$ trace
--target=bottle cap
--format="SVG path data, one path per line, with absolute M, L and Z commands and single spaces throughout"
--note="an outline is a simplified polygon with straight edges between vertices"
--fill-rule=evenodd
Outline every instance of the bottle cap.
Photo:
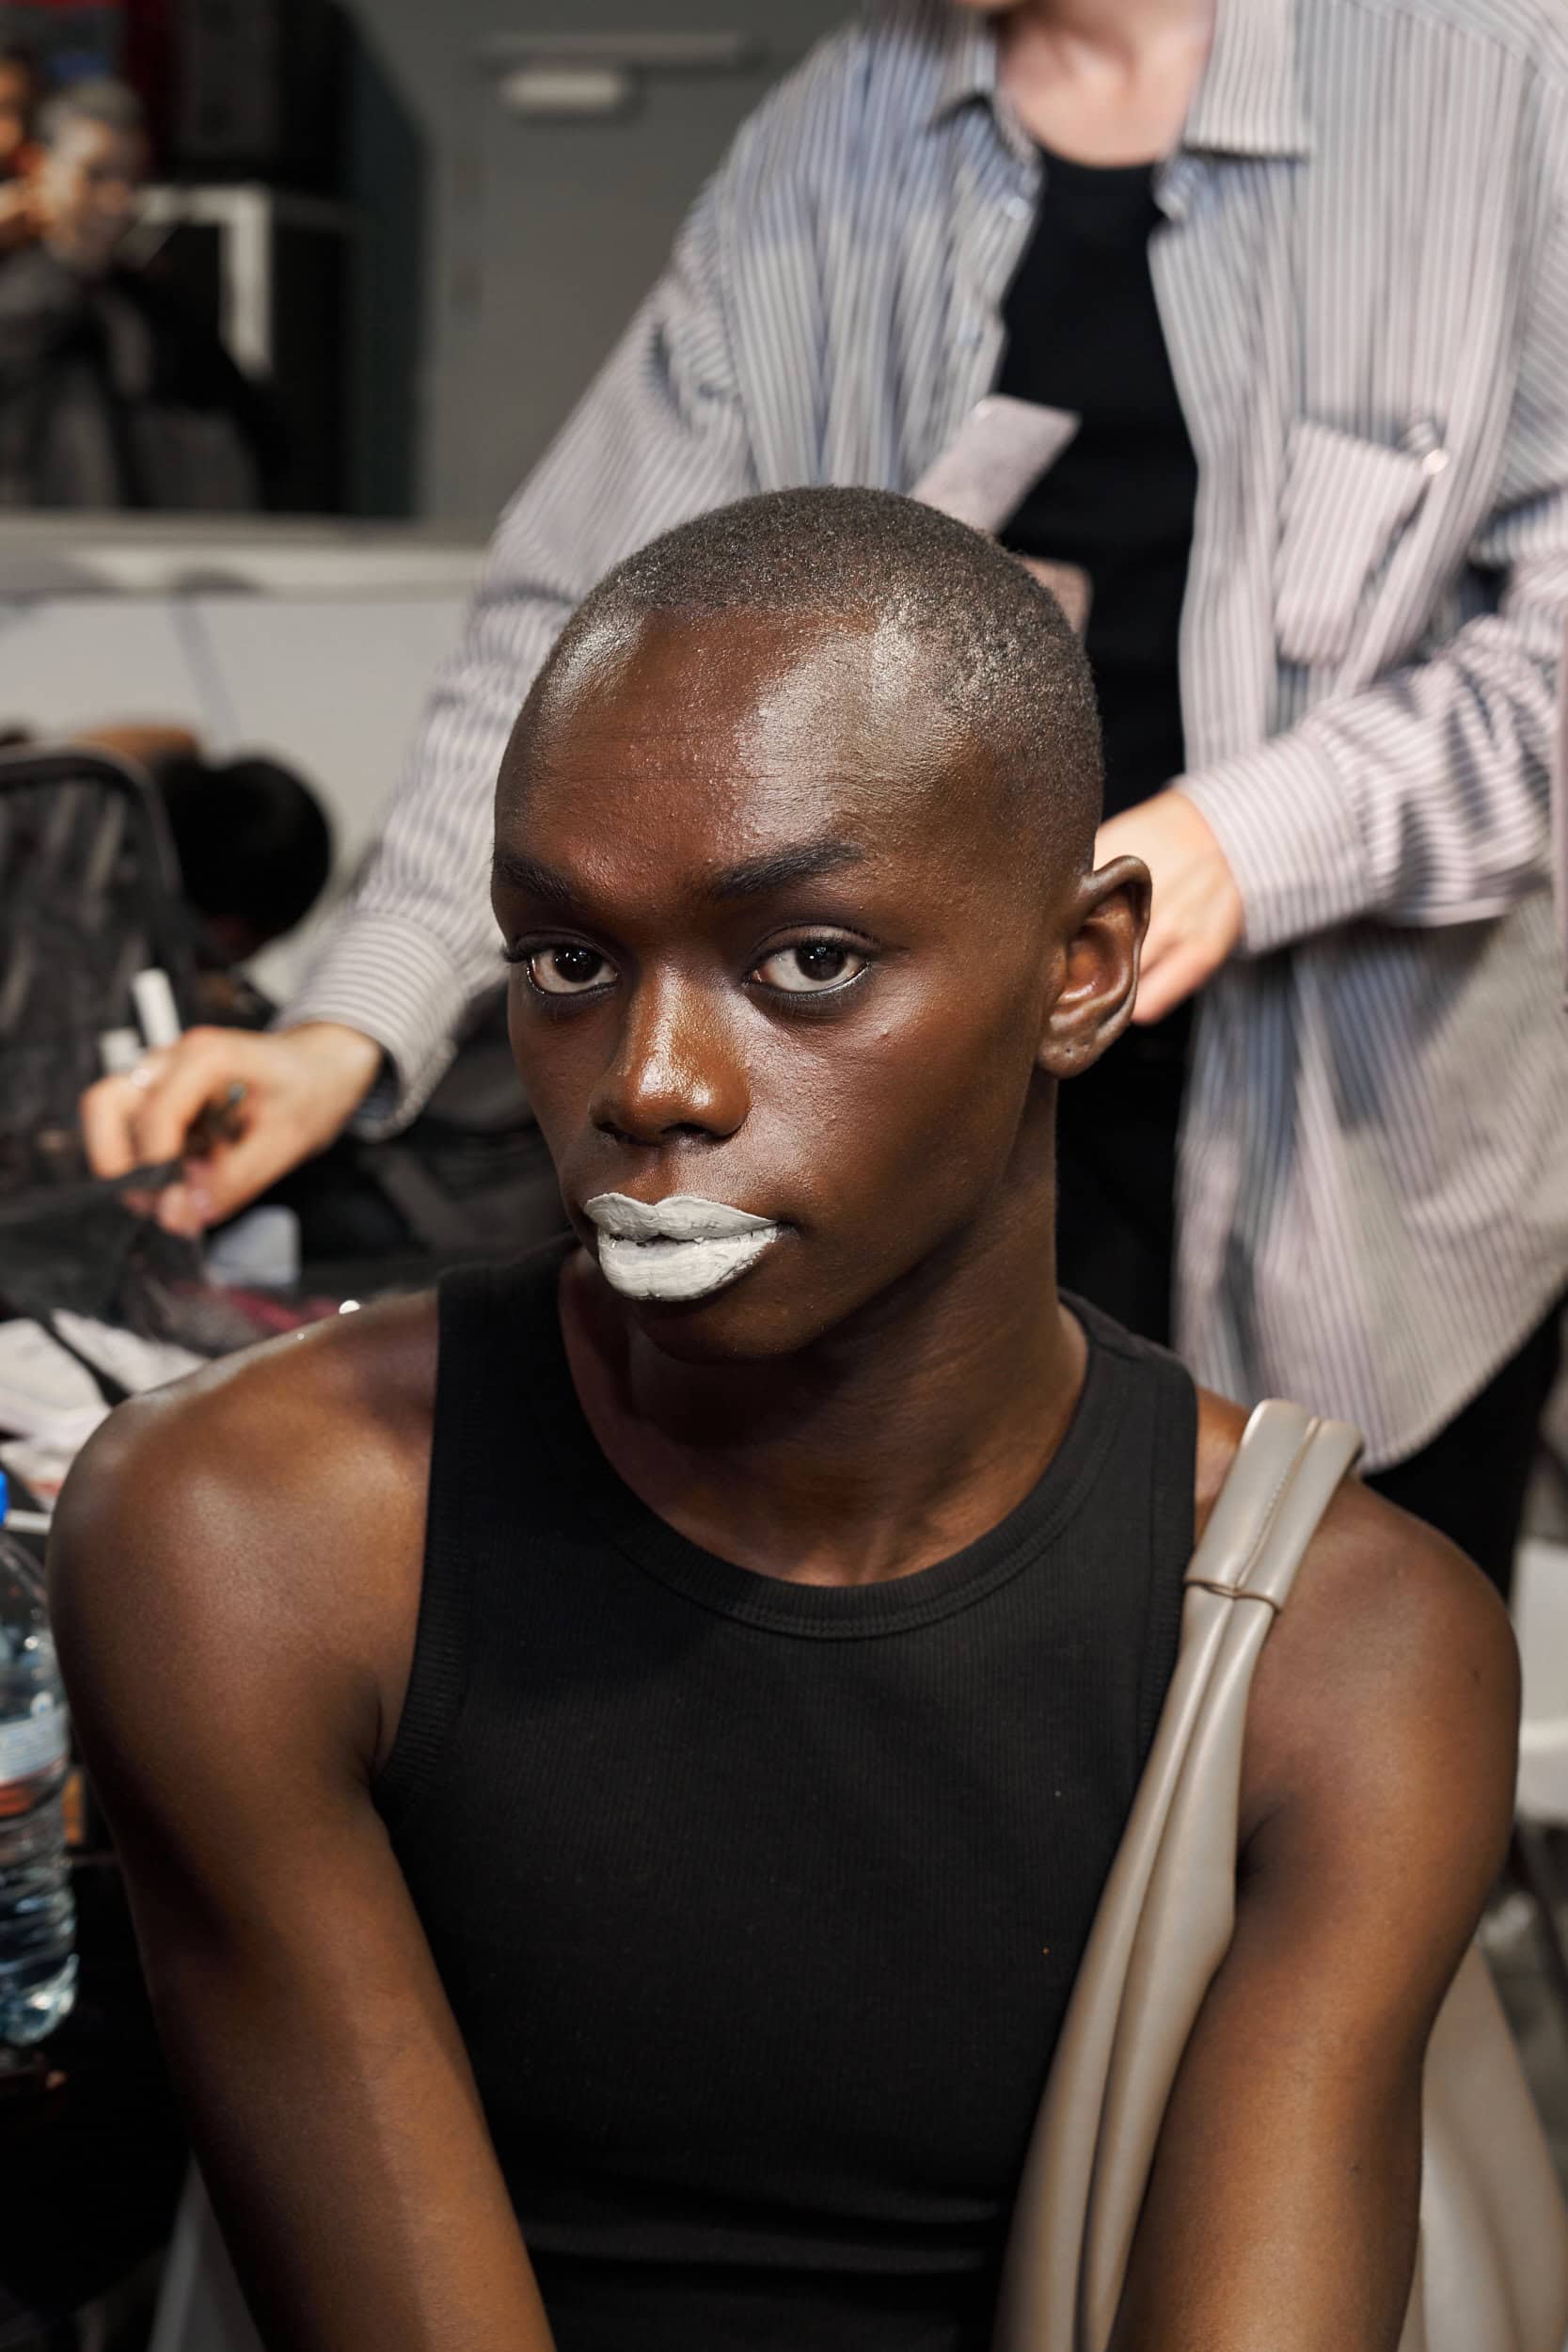
M 136 1014 L 150 1051 L 169 1049 L 180 1041 L 182 1025 L 167 974 L 158 967 L 150 967 L 133 977 L 131 989 Z

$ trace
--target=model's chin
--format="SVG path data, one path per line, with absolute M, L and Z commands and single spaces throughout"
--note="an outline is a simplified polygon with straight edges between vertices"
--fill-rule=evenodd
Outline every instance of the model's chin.
M 741 1365 L 783 1359 L 813 1344 L 835 1318 L 819 1314 L 800 1291 L 807 1270 L 796 1255 L 800 1237 L 786 1228 L 780 1242 L 760 1248 L 752 1263 L 696 1296 L 676 1294 L 643 1283 L 636 1294 L 610 1283 L 600 1236 L 600 1268 L 621 1307 L 657 1351 L 674 1361 L 693 1365 Z

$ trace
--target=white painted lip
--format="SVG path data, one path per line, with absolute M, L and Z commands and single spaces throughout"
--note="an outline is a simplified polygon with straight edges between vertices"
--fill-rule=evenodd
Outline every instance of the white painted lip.
M 779 1230 L 773 1221 L 710 1199 L 676 1194 L 656 1203 L 645 1203 L 612 1191 L 588 1200 L 585 1212 L 600 1232 L 615 1238 L 642 1242 L 664 1240 L 679 1242 L 732 1238 L 744 1233 Z
M 710 1295 L 747 1273 L 781 1235 L 780 1224 L 717 1200 L 677 1194 L 651 1205 L 613 1192 L 590 1199 L 584 1209 L 599 1234 L 598 1263 L 606 1279 L 620 1295 L 639 1299 L 687 1303 Z

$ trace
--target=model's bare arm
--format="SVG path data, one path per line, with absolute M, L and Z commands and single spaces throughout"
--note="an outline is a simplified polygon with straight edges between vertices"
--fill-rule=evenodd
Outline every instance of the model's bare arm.
M 1512 1811 L 1518 1694 L 1513 1641 L 1502 1608 L 1483 1580 L 1441 1539 L 1354 1486 L 1341 1494 L 1262 1657 L 1251 1700 L 1243 1789 L 1243 1855 L 1235 1940 L 1200 2014 L 1167 2112 L 1113 2344 L 1123 2352 L 1397 2352 L 1417 2251 L 1422 2066 L 1429 2032 L 1505 1851 Z
M 373 1351 L 325 1350 L 313 1338 L 186 1397 L 125 1409 L 96 1441 L 64 1496 L 50 1568 L 58 1637 L 81 1742 L 118 1837 L 153 2003 L 212 2194 L 266 2343 L 282 2352 L 548 2352 L 550 2339 L 458 2033 L 368 1786 L 388 1741 L 388 1621 L 407 1612 L 388 1566 L 418 1545 L 423 1494 L 396 1442 L 353 1403 Z

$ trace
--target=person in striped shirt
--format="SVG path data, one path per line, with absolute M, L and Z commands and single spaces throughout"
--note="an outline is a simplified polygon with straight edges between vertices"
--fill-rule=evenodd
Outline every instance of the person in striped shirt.
M 343 1126 L 383 1135 L 412 1115 L 444 1067 L 467 1008 L 498 977 L 482 882 L 495 774 L 510 717 L 576 600 L 624 554 L 676 521 L 750 491 L 816 483 L 911 489 L 985 397 L 1003 389 L 1062 418 L 1062 453 L 1006 526 L 1009 545 L 1089 573 L 1088 643 L 1107 724 L 1110 803 L 1101 850 L 1143 855 L 1156 882 L 1138 1037 L 1063 1106 L 1063 1277 L 1147 1331 L 1164 1327 L 1204 1381 L 1242 1397 L 1287 1392 L 1361 1425 L 1375 1479 L 1505 1579 L 1568 1265 L 1568 1037 L 1560 1016 L 1546 882 L 1550 739 L 1568 582 L 1568 36 L 1548 0 L 879 0 L 816 52 L 750 120 L 684 228 L 671 268 L 500 528 L 463 646 L 446 668 L 365 881 L 274 1038 L 191 1037 L 139 1089 L 115 1080 L 87 1098 L 89 1147 L 105 1173 L 173 1154 L 202 1099 L 238 1078 L 248 1086 L 246 1131 L 165 1199 L 165 1220 L 190 1231 L 225 1216 Z

